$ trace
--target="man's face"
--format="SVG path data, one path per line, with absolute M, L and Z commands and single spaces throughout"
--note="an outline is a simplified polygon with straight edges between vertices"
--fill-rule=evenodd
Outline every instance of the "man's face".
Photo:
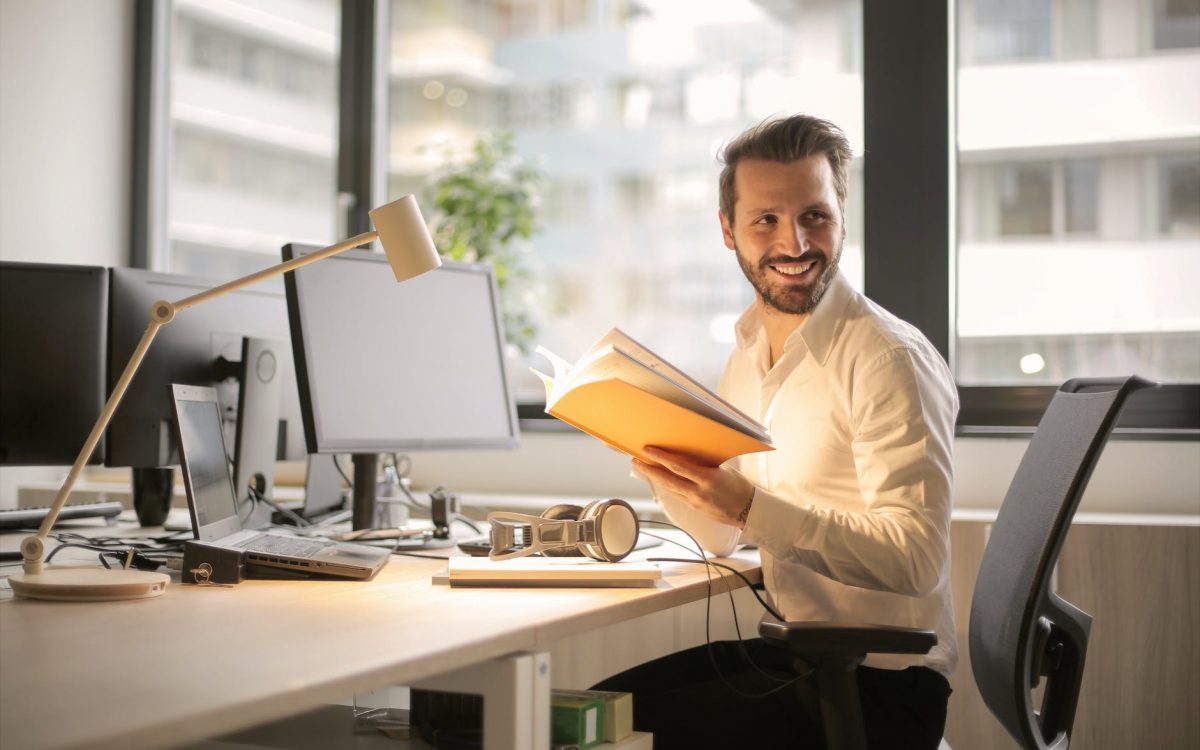
M 735 174 L 736 202 L 732 227 L 724 214 L 720 217 L 726 246 L 735 252 L 744 273 L 766 306 L 787 314 L 806 314 L 816 306 L 837 271 L 845 233 L 842 211 L 837 200 L 832 170 L 825 155 L 816 155 L 787 163 L 753 159 L 744 160 L 737 165 Z

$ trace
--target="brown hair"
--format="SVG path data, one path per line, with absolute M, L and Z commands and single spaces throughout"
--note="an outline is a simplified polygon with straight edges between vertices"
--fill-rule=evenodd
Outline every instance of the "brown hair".
M 832 123 L 822 119 L 806 115 L 794 115 L 786 118 L 767 120 L 743 132 L 724 147 L 720 157 L 724 165 L 719 178 L 719 193 L 720 209 L 732 227 L 736 200 L 735 173 L 738 162 L 744 159 L 759 159 L 786 163 L 818 154 L 825 154 L 833 171 L 834 185 L 840 208 L 844 211 L 848 186 L 848 173 L 853 156 L 849 142 L 842 130 Z

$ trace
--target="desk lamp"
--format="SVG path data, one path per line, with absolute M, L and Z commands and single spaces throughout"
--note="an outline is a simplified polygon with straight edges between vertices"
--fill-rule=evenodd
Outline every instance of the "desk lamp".
M 152 306 L 149 324 L 111 394 L 37 533 L 22 540 L 23 574 L 10 576 L 8 580 L 16 595 L 30 598 L 69 601 L 101 601 L 152 597 L 162 593 L 170 579 L 167 575 L 156 572 L 86 567 L 44 568 L 45 541 L 80 473 L 89 459 L 160 328 L 171 322 L 177 313 L 227 293 L 299 268 L 378 239 L 382 245 L 398 283 L 439 267 L 440 259 L 414 197 L 410 195 L 369 212 L 374 230 L 188 297 L 177 302 L 159 301 Z

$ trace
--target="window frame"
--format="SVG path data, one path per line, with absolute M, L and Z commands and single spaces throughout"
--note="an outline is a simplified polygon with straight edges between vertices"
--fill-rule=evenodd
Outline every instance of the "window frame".
M 954 363 L 957 230 L 957 153 L 955 148 L 957 0 L 862 0 L 864 133 L 871 154 L 863 166 L 864 284 L 868 297 L 919 328 L 948 361 Z M 342 0 L 337 186 L 344 215 L 338 218 L 339 237 L 365 230 L 366 211 L 386 194 L 389 0 Z M 170 145 L 169 101 L 172 0 L 137 0 L 134 64 L 132 205 L 131 210 L 132 266 L 154 267 L 166 251 L 166 215 Z M 961 405 L 957 428 L 961 436 L 1030 435 L 1056 389 L 1052 386 L 958 386 Z M 1129 400 L 1116 434 L 1151 439 L 1200 439 L 1200 383 L 1184 383 L 1143 390 Z M 518 404 L 523 429 L 567 429 L 544 412 L 542 403 Z
M 871 153 L 864 166 L 865 293 L 875 301 L 920 329 L 948 361 L 954 363 L 957 230 L 956 76 L 957 0 L 915 0 L 900 4 L 885 0 L 863 0 L 863 79 L 865 140 Z M 978 386 L 958 384 L 961 405 L 956 428 L 959 436 L 1018 436 L 1031 434 L 1057 388 L 1053 386 Z M 1200 383 L 1183 383 L 1142 390 L 1129 400 L 1115 431 L 1116 436 L 1146 439 L 1200 439 Z

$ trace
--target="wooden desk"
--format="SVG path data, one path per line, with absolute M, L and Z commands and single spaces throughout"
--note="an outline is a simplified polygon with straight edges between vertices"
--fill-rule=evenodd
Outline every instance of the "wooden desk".
M 15 599 L 6 587 L 0 600 L 0 747 L 13 750 L 32 748 L 151 748 L 175 745 L 235 731 L 389 685 L 436 684 L 436 677 L 512 654 L 547 651 L 556 641 L 705 598 L 707 580 L 700 565 L 664 564 L 664 580 L 656 589 L 454 589 L 429 582 L 444 563 L 396 556 L 371 582 L 247 581 L 233 587 L 183 586 L 175 580 L 162 597 L 115 603 L 67 604 Z M 734 563 L 755 579 L 760 575 L 755 555 L 747 553 Z M 668 557 L 677 555 L 660 548 L 648 552 Z

